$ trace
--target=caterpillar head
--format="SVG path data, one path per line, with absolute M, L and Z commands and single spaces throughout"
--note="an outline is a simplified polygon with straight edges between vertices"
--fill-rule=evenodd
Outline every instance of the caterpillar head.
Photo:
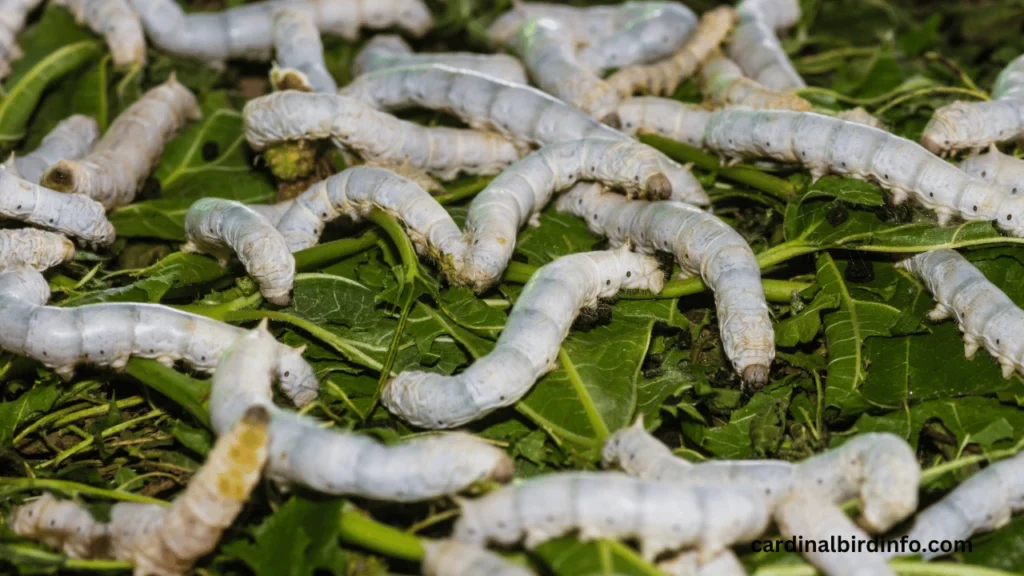
M 659 267 L 659 263 L 656 258 L 631 252 L 630 242 L 626 242 L 623 246 L 617 249 L 620 254 L 620 270 L 622 274 L 620 278 L 620 290 L 645 290 L 655 293 L 660 292 L 664 284 L 664 274 Z
M 983 119 L 977 117 L 976 108 L 970 103 L 958 101 L 936 110 L 926 126 L 921 136 L 921 144 L 932 153 L 939 155 L 945 155 L 956 150 L 975 146 L 979 126 L 977 122 Z
M 641 413 L 633 425 L 619 430 L 614 433 L 606 440 L 602 450 L 602 465 L 607 468 L 617 467 L 632 475 L 650 479 L 642 468 L 639 463 L 652 462 L 664 456 L 672 457 L 670 450 L 662 443 L 647 433 L 644 427 L 644 417 Z
M 456 540 L 464 543 L 482 546 L 486 544 L 488 536 L 484 520 L 480 516 L 478 507 L 474 506 L 472 501 L 455 496 L 454 500 L 459 507 L 461 511 L 460 517 L 454 526 L 452 537 Z
M 31 538 L 35 536 L 40 532 L 43 514 L 46 508 L 54 504 L 59 501 L 51 494 L 46 491 L 41 497 L 13 509 L 9 519 L 9 527 L 16 533 L 23 536 Z
M 411 32 L 414 36 L 419 37 L 426 33 L 433 25 L 433 19 L 430 12 L 422 0 L 405 0 L 399 3 L 396 20 L 399 27 L 403 28 Z
M 1015 237 L 1024 237 L 1024 195 L 1006 197 L 998 209 L 996 224 L 1002 230 Z
M 914 512 L 918 504 L 918 490 L 921 470 L 914 451 L 902 438 L 889 433 L 865 434 L 855 440 L 862 448 L 864 482 L 860 489 L 862 512 L 857 522 L 873 533 L 884 532 Z
M 1007 156 L 1004 156 L 993 143 L 986 153 L 972 156 L 960 163 L 959 168 L 971 176 L 977 178 L 989 183 L 994 183 L 1002 158 Z
M 278 383 L 282 390 L 290 397 L 297 407 L 302 408 L 317 399 L 319 391 L 319 383 L 313 368 L 302 356 L 307 346 L 301 346 L 297 348 L 282 346 L 278 367 Z

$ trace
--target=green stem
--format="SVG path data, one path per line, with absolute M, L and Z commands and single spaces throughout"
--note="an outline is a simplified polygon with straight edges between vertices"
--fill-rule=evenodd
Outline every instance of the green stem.
M 900 104 L 908 100 L 924 96 L 929 96 L 936 93 L 951 93 L 967 95 L 983 101 L 988 101 L 989 97 L 983 93 L 968 89 L 951 87 L 938 87 L 936 88 L 929 88 L 913 91 L 893 99 L 885 105 L 877 109 L 872 113 L 876 116 L 881 116 L 887 111 Z
M 13 488 L 13 491 L 24 491 L 40 489 L 52 489 L 71 496 L 82 494 L 115 500 L 155 504 L 168 505 L 166 501 L 138 494 L 116 490 L 103 489 L 75 482 L 51 479 L 12 477 L 0 477 L 0 486 Z
M 83 440 L 77 444 L 61 452 L 52 459 L 40 464 L 37 468 L 47 468 L 53 466 L 58 465 L 69 458 L 87 449 L 95 444 L 96 436 L 92 436 Z M 105 429 L 99 435 L 100 439 L 105 439 L 121 432 L 129 429 L 139 423 L 153 419 L 163 415 L 162 411 L 154 409 L 144 415 Z
M 812 253 L 817 251 L 822 247 L 800 240 L 791 240 L 775 246 L 758 254 L 757 258 L 759 265 L 762 270 L 772 267 L 799 256 Z
M 648 292 L 629 292 L 619 293 L 618 298 L 625 299 L 645 300 L 652 299 L 668 299 L 692 295 L 708 290 L 708 288 L 700 278 L 695 277 L 682 280 L 677 280 L 666 283 L 662 291 L 656 294 Z M 792 293 L 801 291 L 811 286 L 811 283 L 766 279 L 762 279 L 762 285 L 764 289 L 767 301 L 777 303 L 791 303 Z
M 107 414 L 110 410 L 110 404 L 102 404 L 90 408 L 72 413 L 54 422 L 52 428 L 58 428 L 68 425 L 77 421 L 84 419 Z M 141 404 L 145 402 L 144 398 L 136 396 L 121 400 L 114 403 L 118 409 L 130 408 Z
M 974 455 L 962 457 L 940 465 L 934 466 L 922 471 L 920 483 L 923 486 L 930 484 L 946 473 L 963 468 L 970 465 L 986 461 L 995 461 L 1013 456 L 1020 452 L 1024 447 L 1024 440 L 1022 440 L 1014 446 L 1006 449 L 993 451 L 984 455 Z
M 355 238 L 345 238 L 317 245 L 295 253 L 294 257 L 297 271 L 303 271 L 319 268 L 327 264 L 361 252 L 373 247 L 380 238 L 379 232 L 375 230 L 370 230 Z
M 640 141 L 661 151 L 674 160 L 683 163 L 692 163 L 702 169 L 716 172 L 727 179 L 748 185 L 780 199 L 786 201 L 795 197 L 798 191 L 798 187 L 790 182 L 763 172 L 749 166 L 735 166 L 727 167 L 721 165 L 718 158 L 699 149 L 677 141 L 655 135 L 640 135 Z
M 9 543 L 2 543 L 0 547 L 0 557 L 9 558 L 25 566 L 33 565 L 54 568 L 58 567 L 63 570 L 76 571 L 83 571 L 126 572 L 132 570 L 132 565 L 128 562 L 113 560 L 86 560 L 69 558 L 62 555 L 38 549 L 29 545 Z
M 524 284 L 538 271 L 539 267 L 516 261 L 511 261 L 504 272 L 502 279 L 503 281 L 518 284 Z
M 665 576 L 664 572 L 653 566 L 642 558 L 636 551 L 616 540 L 602 540 L 601 543 L 614 553 L 646 576 Z
M 340 537 L 343 542 L 361 547 L 373 552 L 410 561 L 418 562 L 422 560 L 424 552 L 420 539 L 411 534 L 379 523 L 356 510 L 349 509 L 342 512 L 340 523 Z
M 436 196 L 435 199 L 439 204 L 444 205 L 455 203 L 474 196 L 486 187 L 494 177 L 481 177 L 469 182 L 447 189 L 447 193 Z
M 262 296 L 258 291 L 248 296 L 244 296 L 221 304 L 213 305 L 195 304 L 171 306 L 179 310 L 207 317 L 220 321 L 224 321 L 225 316 L 229 313 L 255 305 L 262 301 Z
M 133 358 L 127 363 L 126 372 L 150 388 L 158 392 L 180 406 L 208 429 L 210 425 L 208 412 L 204 404 L 210 393 L 210 383 L 203 381 L 195 380 L 155 361 L 150 359 Z

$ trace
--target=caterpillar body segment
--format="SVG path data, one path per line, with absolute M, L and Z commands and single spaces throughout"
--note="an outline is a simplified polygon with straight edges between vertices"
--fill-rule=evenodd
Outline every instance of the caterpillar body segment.
M 295 275 L 295 261 L 282 235 L 270 221 L 240 202 L 215 198 L 201 198 L 191 205 L 185 217 L 184 226 L 187 242 L 182 251 L 212 254 L 225 267 L 231 256 L 236 253 L 246 270 L 258 283 L 263 297 L 272 304 L 283 306 L 289 303 Z
M 481 545 L 490 542 L 501 545 L 512 545 L 522 540 L 527 550 L 577 529 L 582 541 L 603 538 L 635 538 L 639 543 L 642 556 L 650 562 L 661 553 L 685 548 L 695 548 L 700 562 L 707 562 L 733 544 L 756 538 L 767 528 L 770 516 L 767 504 L 757 491 L 738 486 L 691 486 L 642 480 L 614 472 L 571 472 L 544 475 L 499 490 L 477 499 L 459 502 L 463 513 L 454 528 L 454 538 L 467 543 Z
M 367 436 L 322 428 L 316 421 L 272 406 L 271 376 L 281 371 L 272 353 L 276 344 L 263 325 L 242 337 L 223 355 L 214 378 L 210 401 L 211 420 L 215 430 L 222 433 L 252 406 L 266 406 L 270 413 L 270 457 L 267 474 L 279 482 L 302 485 L 328 494 L 358 496 L 388 501 L 407 502 L 426 500 L 457 493 L 475 483 L 491 479 L 503 482 L 510 480 L 514 464 L 505 452 L 469 434 L 454 433 L 425 436 L 388 447 Z
M 629 135 L 644 134 L 656 134 L 697 147 L 702 147 L 704 132 L 713 111 L 700 105 L 684 103 L 673 99 L 654 97 L 634 97 L 622 103 L 617 110 L 620 121 L 620 129 Z
M 778 109 L 808 111 L 812 109 L 811 103 L 793 94 L 770 89 L 745 76 L 740 68 L 732 61 L 719 53 L 706 60 L 701 71 L 702 90 L 712 104 L 719 106 L 736 105 L 759 109 Z
M 43 271 L 69 261 L 75 256 L 75 249 L 73 243 L 62 235 L 30 228 L 23 229 L 0 229 L 0 268 L 27 266 L 39 271 Z
M 0 170 L 0 217 L 16 220 L 52 230 L 68 236 L 76 238 L 89 245 L 108 245 L 115 240 L 115 229 L 107 218 L 105 209 L 101 204 L 84 195 L 64 194 L 22 179 L 7 170 Z
M 726 549 L 713 558 L 702 564 L 699 561 L 699 555 L 695 552 L 683 552 L 663 561 L 657 562 L 657 568 L 668 576 L 747 576 L 747 571 L 732 550 Z
M 165 146 L 189 120 L 197 120 L 201 114 L 195 96 L 172 76 L 168 81 L 150 90 L 117 117 L 89 154 L 78 160 L 62 160 L 50 167 L 42 177 L 43 184 L 59 191 L 86 195 L 101 203 L 108 210 L 129 204 L 134 200 L 138 189 L 158 160 Z
M 108 526 L 95 520 L 89 511 L 83 505 L 71 500 L 60 500 L 47 492 L 38 498 L 13 509 L 8 523 L 11 530 L 22 536 L 42 543 L 52 548 L 60 550 L 71 558 L 85 559 L 101 557 L 108 554 L 109 545 Z
M 309 91 L 334 94 L 337 90 L 337 85 L 327 68 L 324 60 L 323 47 L 316 21 L 311 15 L 300 10 L 282 9 L 275 15 L 273 31 L 276 65 L 271 72 L 271 82 L 278 90 L 293 86 Z
M 110 50 L 114 65 L 119 67 L 140 66 L 146 62 L 146 41 L 141 20 L 131 7 L 128 0 L 55 0 L 55 4 L 66 8 L 75 18 L 78 23 L 87 25 L 91 30 L 104 37 Z
M 75 114 L 63 120 L 46 136 L 35 150 L 23 156 L 14 158 L 6 164 L 6 169 L 15 175 L 33 183 L 38 183 L 47 169 L 61 159 L 76 160 L 85 156 L 99 137 L 99 128 L 97 122 L 91 117 Z
M 42 0 L 0 0 L 0 80 L 5 78 L 11 73 L 11 64 L 22 57 L 23 53 L 17 41 L 17 37 L 25 26 L 28 14 L 40 4 Z
M 738 5 L 739 22 L 728 50 L 729 57 L 735 61 L 747 76 L 768 89 L 782 91 L 804 88 L 806 84 L 794 68 L 776 34 L 793 26 L 800 19 L 801 13 L 799 0 L 745 0 Z
M 524 85 L 528 83 L 525 69 L 519 60 L 507 54 L 481 54 L 466 52 L 415 53 L 400 36 L 380 34 L 373 37 L 364 47 L 356 57 L 353 63 L 353 76 L 391 68 L 420 65 L 441 64 L 456 69 L 469 70 L 497 78 L 506 82 Z
M 1024 161 L 1015 157 L 1001 153 L 995 145 L 991 144 L 987 152 L 967 158 L 959 164 L 960 169 L 969 175 L 1001 189 L 1010 194 L 1017 194 L 1019 190 L 1024 190 Z
M 497 555 L 479 547 L 448 539 L 439 541 L 424 541 L 423 545 L 425 553 L 422 572 L 424 576 L 536 576 L 533 571 L 504 559 Z

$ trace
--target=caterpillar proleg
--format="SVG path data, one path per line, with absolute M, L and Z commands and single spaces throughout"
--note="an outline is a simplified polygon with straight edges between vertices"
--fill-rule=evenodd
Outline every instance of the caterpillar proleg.
M 237 339 L 245 334 L 245 330 L 211 319 L 160 305 L 132 303 L 101 303 L 69 308 L 45 306 L 49 298 L 48 284 L 39 272 L 25 267 L 0 271 L 0 348 L 36 360 L 66 379 L 72 378 L 76 365 L 85 364 L 123 369 L 130 357 L 151 358 L 170 366 L 178 359 L 197 370 L 207 372 L 213 371 L 221 354 Z M 275 343 L 268 353 L 278 366 L 277 379 L 282 390 L 300 407 L 315 400 L 319 388 L 313 368 L 302 359 L 302 350 Z
M 331 138 L 339 145 L 350 149 L 368 161 L 389 164 L 409 164 L 443 180 L 450 180 L 460 173 L 489 175 L 497 173 L 520 157 L 520 150 L 509 140 L 499 135 L 482 131 L 440 127 L 425 127 L 376 110 L 358 100 L 340 95 L 284 91 L 250 100 L 243 109 L 246 138 L 254 149 L 261 150 L 272 144 L 291 141 Z
M 42 271 L 69 261 L 75 256 L 75 248 L 71 241 L 61 235 L 31 228 L 22 229 L 0 229 L 0 268 L 26 266 Z
M 513 474 L 513 462 L 505 452 L 469 434 L 452 433 L 423 436 L 396 445 L 386 446 L 368 436 L 323 428 L 314 420 L 282 410 L 272 404 L 271 376 L 281 370 L 273 353 L 276 343 L 267 331 L 264 323 L 236 342 L 223 356 L 214 377 L 209 406 L 213 428 L 220 433 L 227 430 L 248 408 L 265 405 L 270 412 L 270 455 L 268 475 L 278 481 L 301 485 L 333 495 L 349 495 L 399 502 L 419 501 L 457 493 L 475 483 L 491 479 L 506 483 Z
M 82 115 L 72 115 L 62 121 L 44 137 L 39 146 L 30 153 L 20 157 L 15 157 L 7 162 L 6 169 L 29 182 L 38 183 L 46 170 L 61 159 L 76 160 L 85 156 L 99 137 L 98 123 L 90 117 Z
M 928 314 L 931 320 L 938 321 L 951 317 L 955 318 L 963 335 L 966 356 L 971 359 L 980 347 L 984 347 L 1001 365 L 1004 378 L 1009 378 L 1015 370 L 1024 373 L 1024 342 L 1019 334 L 1024 317 L 1024 312 L 1004 293 L 987 279 L 977 268 L 956 252 L 947 248 L 923 253 L 897 263 L 898 267 L 908 271 L 924 283 L 937 302 L 936 307 Z
M 699 562 L 709 561 L 731 545 L 758 537 L 767 527 L 770 516 L 767 504 L 757 491 L 738 486 L 688 486 L 648 481 L 613 472 L 570 472 L 544 475 L 492 492 L 481 498 L 460 502 L 461 515 L 454 528 L 454 538 L 467 543 L 481 545 L 488 542 L 509 546 L 523 539 L 527 550 L 577 529 L 583 541 L 601 538 L 634 538 L 639 542 L 642 556 L 650 561 L 663 552 L 693 547 L 697 550 Z
M 143 65 L 146 59 L 146 44 L 142 24 L 138 16 L 132 9 L 127 0 L 54 0 L 55 4 L 66 8 L 75 18 L 79 24 L 86 24 L 91 30 L 104 37 L 111 53 L 114 65 L 120 67 Z
M 701 71 L 702 91 L 712 104 L 719 106 L 736 105 L 759 109 L 780 109 L 802 111 L 808 111 L 812 109 L 811 103 L 794 94 L 769 89 L 744 75 L 742 70 L 732 61 L 719 53 L 712 56 L 705 62 Z
M 17 41 L 17 37 L 25 25 L 28 13 L 35 9 L 41 2 L 41 0 L 0 0 L 0 81 L 10 74 L 12 63 L 22 57 L 23 53 Z
M 165 52 L 198 60 L 220 67 L 226 60 L 238 58 L 261 61 L 269 60 L 273 46 L 274 17 L 277 11 L 285 7 L 298 10 L 312 17 L 321 33 L 340 35 L 351 41 L 357 40 L 360 28 L 384 29 L 396 25 L 417 36 L 424 34 L 433 24 L 432 17 L 423 0 L 274 0 L 252 3 L 219 12 L 206 12 L 186 14 L 174 0 L 130 0 L 133 8 L 139 15 L 151 42 Z
M 479 418 L 499 408 L 511 405 L 523 397 L 540 377 L 555 368 L 558 351 L 572 324 L 582 308 L 596 305 L 598 299 L 614 296 L 620 289 L 646 289 L 656 292 L 661 290 L 663 279 L 655 259 L 634 253 L 624 247 L 616 250 L 573 254 L 559 258 L 541 268 L 524 287 L 493 350 L 456 376 L 414 371 L 406 371 L 391 379 L 383 388 L 381 402 L 394 414 L 413 425 L 433 429 L 456 427 Z
M 534 572 L 524 567 L 506 560 L 480 547 L 449 539 L 438 541 L 423 541 L 424 555 L 422 572 L 424 576 L 536 576 Z
M 959 166 L 964 172 L 971 176 L 979 179 L 999 188 L 1011 194 L 1016 194 L 1020 190 L 1024 189 L 1024 161 L 1015 157 L 1001 153 L 992 143 L 986 153 L 970 157 L 961 162 Z
M 364 47 L 356 57 L 353 63 L 353 75 L 357 76 L 362 74 L 385 69 L 415 65 L 441 64 L 457 69 L 469 70 L 497 78 L 510 83 L 527 84 L 526 72 L 519 60 L 507 54 L 479 54 L 467 52 L 415 53 L 400 36 L 381 34 L 373 37 Z
M 192 204 L 185 216 L 184 227 L 187 243 L 183 246 L 182 251 L 207 253 L 215 256 L 222 266 L 226 266 L 232 254 L 237 254 L 247 271 L 259 285 L 263 297 L 272 304 L 283 306 L 289 304 L 295 273 L 295 261 L 283 237 L 271 222 L 242 203 L 218 198 L 201 198 Z
M 582 217 L 594 233 L 607 236 L 613 245 L 631 243 L 638 250 L 651 254 L 658 250 L 672 252 L 686 275 L 700 275 L 714 292 L 724 352 L 746 385 L 759 387 L 767 382 L 770 365 L 775 356 L 774 334 L 760 277 L 760 269 L 752 250 L 739 234 L 716 217 L 704 211 L 677 202 L 628 202 L 615 195 L 604 193 L 599 185 L 579 184 L 558 200 L 557 209 Z
M 62 160 L 50 167 L 42 177 L 42 184 L 59 191 L 84 194 L 99 202 L 108 210 L 131 203 L 135 197 L 138 188 L 149 174 L 166 144 L 187 122 L 200 118 L 199 106 L 193 94 L 172 76 L 168 81 L 150 90 L 117 117 L 89 154 L 80 160 Z
M 733 36 L 732 42 L 728 50 L 729 57 L 736 62 L 747 76 L 768 89 L 782 91 L 802 88 L 807 85 L 793 67 L 776 34 L 793 26 L 801 17 L 799 0 L 744 0 L 737 8 L 740 21 Z
M 964 149 L 982 150 L 990 144 L 1022 139 L 1024 135 L 1024 54 L 1011 62 L 999 75 L 993 87 L 991 101 L 981 102 L 971 102 L 957 101 L 936 110 L 921 135 L 921 144 L 934 153 L 942 155 Z
M 113 226 L 108 220 L 103 206 L 85 195 L 63 194 L 22 179 L 6 170 L 0 169 L 0 216 L 56 231 L 79 239 L 88 244 L 97 245 L 107 245 L 115 240 L 115 231 Z
M 698 554 L 694 552 L 684 552 L 668 559 L 658 562 L 657 566 L 659 570 L 669 576 L 746 576 L 747 572 L 736 555 L 732 550 L 726 549 L 713 558 L 702 564 L 698 562 Z
M 313 16 L 300 10 L 282 9 L 276 13 L 273 29 L 276 65 L 271 72 L 271 81 L 276 88 L 281 89 L 294 86 L 309 91 L 329 93 L 334 94 L 337 90 L 336 82 L 326 68 L 320 34 Z

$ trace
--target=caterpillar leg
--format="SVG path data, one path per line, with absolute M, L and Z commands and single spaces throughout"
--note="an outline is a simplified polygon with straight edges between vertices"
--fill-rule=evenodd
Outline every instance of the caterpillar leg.
M 1008 379 L 1012 376 L 1016 369 L 1016 367 L 1012 360 L 1005 358 L 998 358 L 1002 371 L 1002 376 L 1004 379 Z
M 980 346 L 978 340 L 972 336 L 965 334 L 964 337 L 965 351 L 965 355 L 968 360 L 973 360 L 974 357 Z
M 951 310 L 943 304 L 937 304 L 927 315 L 928 319 L 934 322 L 938 322 L 947 319 L 951 316 Z

